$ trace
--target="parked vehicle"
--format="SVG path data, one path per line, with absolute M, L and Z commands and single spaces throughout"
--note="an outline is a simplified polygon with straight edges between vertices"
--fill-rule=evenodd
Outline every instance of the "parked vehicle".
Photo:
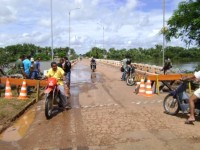
M 50 119 L 53 115 L 53 111 L 56 106 L 62 107 L 60 106 L 62 106 L 60 102 L 61 102 L 60 97 L 60 92 L 57 85 L 57 80 L 54 78 L 48 78 L 47 83 L 48 83 L 47 87 L 44 92 L 45 94 L 45 115 L 47 119 Z
M 180 111 L 182 111 L 182 113 L 188 113 L 189 111 L 189 97 L 186 91 L 189 81 L 182 81 L 182 82 L 174 91 L 170 91 L 168 95 L 164 98 L 163 105 L 164 109 L 166 113 L 171 115 L 175 115 Z M 197 103 L 195 105 L 195 111 L 198 115 L 200 111 L 200 103 L 198 100 Z
M 128 66 L 128 69 L 126 75 L 126 81 L 127 85 L 132 86 L 136 83 L 135 78 L 135 68 L 132 66 Z

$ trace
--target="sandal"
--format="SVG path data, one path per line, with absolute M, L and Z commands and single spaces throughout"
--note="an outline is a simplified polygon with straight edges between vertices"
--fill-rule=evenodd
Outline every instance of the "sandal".
M 194 124 L 195 120 L 191 120 L 187 119 L 185 122 L 185 124 Z

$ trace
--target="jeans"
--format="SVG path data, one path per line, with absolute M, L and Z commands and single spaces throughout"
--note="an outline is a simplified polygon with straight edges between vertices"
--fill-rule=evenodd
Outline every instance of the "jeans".
M 65 78 L 67 86 L 68 85 L 70 85 L 71 79 L 71 72 L 66 72 Z
M 58 85 L 58 89 L 60 90 L 60 96 L 61 102 L 60 102 L 64 108 L 65 107 L 67 106 L 69 102 L 67 102 L 67 97 L 65 93 L 64 85 Z
M 30 93 L 31 89 L 31 87 L 29 86 L 27 86 L 27 93 Z M 30 79 L 30 73 L 25 73 L 27 77 L 26 78 L 26 79 Z
M 38 75 L 38 72 L 37 71 L 33 71 L 32 73 L 31 71 L 30 78 L 31 79 L 37 79 Z
M 122 74 L 122 80 L 125 81 L 126 79 L 126 73 L 128 72 L 124 71 Z

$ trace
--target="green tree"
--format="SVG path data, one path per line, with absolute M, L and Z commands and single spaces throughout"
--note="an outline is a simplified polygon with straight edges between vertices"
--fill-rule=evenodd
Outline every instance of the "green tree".
M 168 21 L 167 23 L 168 25 L 168 29 L 160 32 L 165 34 L 167 40 L 170 41 L 172 37 L 179 38 L 187 44 L 185 45 L 189 45 L 192 43 L 197 44 L 195 45 L 200 46 L 200 0 L 185 0 L 187 1 L 180 2 L 177 10 L 175 10 L 172 16 Z

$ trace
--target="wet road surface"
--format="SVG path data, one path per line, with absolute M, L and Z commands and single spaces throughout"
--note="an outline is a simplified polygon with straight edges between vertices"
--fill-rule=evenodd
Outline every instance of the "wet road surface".
M 133 94 L 134 87 L 128 86 L 122 81 L 120 81 L 121 74 L 118 68 L 103 64 L 98 63 L 96 72 L 90 72 L 89 62 L 88 60 L 84 60 L 77 63 L 73 68 L 71 78 L 72 78 L 71 89 L 70 88 L 71 94 L 70 101 L 73 108 L 71 110 L 59 112 L 51 120 L 46 120 L 44 113 L 44 100 L 40 101 L 29 110 L 10 128 L 6 132 L 0 136 L 0 149 L 23 149 L 28 150 L 51 149 L 55 150 L 59 149 L 76 150 L 117 150 L 148 149 L 152 150 L 161 149 L 168 150 L 187 149 L 199 149 L 200 145 L 200 134 L 199 130 L 200 126 L 200 122 L 198 120 L 194 126 L 188 126 L 183 123 L 187 117 L 187 115 L 170 116 L 163 113 L 162 103 L 163 99 L 166 94 L 156 95 L 149 98 Z

